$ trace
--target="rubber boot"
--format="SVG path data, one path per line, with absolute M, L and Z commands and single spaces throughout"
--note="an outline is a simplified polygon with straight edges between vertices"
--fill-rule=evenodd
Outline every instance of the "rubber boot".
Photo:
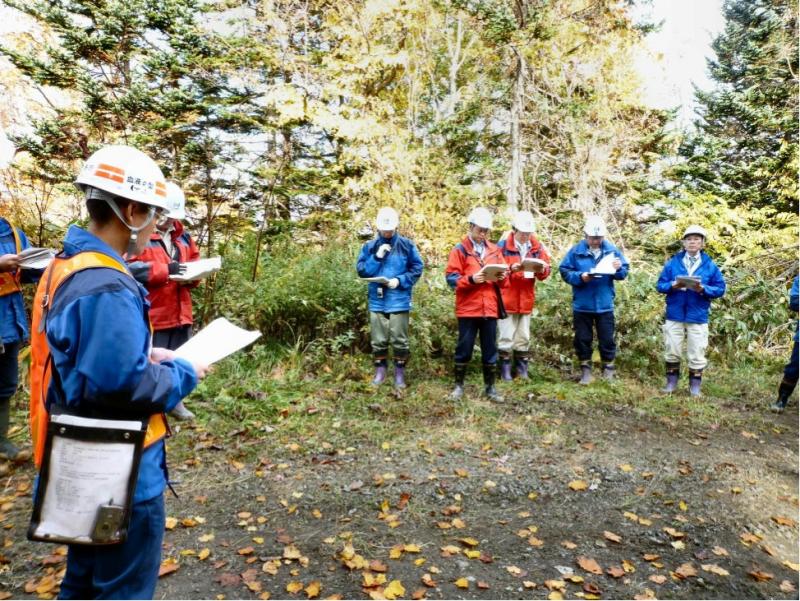
M 406 389 L 405 374 L 405 361 L 401 361 L 395 360 L 394 388 L 399 389 Z
M 666 362 L 666 383 L 664 387 L 661 391 L 663 393 L 670 394 L 674 392 L 677 388 L 680 372 L 680 363 L 674 363 Z
M 387 364 L 386 359 L 380 359 L 375 361 L 375 374 L 371 384 L 374 386 L 380 386 L 384 381 L 386 377 L 387 373 Z
M 453 400 L 457 400 L 461 399 L 464 393 L 464 382 L 467 369 L 467 364 L 460 364 L 456 363 L 454 367 L 454 380 L 455 386 L 449 397 Z
M 691 397 L 697 397 L 701 396 L 701 389 L 702 377 L 703 369 L 699 370 L 690 370 L 689 375 L 689 391 Z
M 789 398 L 793 391 L 796 385 L 796 382 L 791 382 L 783 380 L 779 386 L 778 397 L 775 403 L 771 406 L 770 410 L 775 413 L 782 413 L 787 406 Z
M 591 363 L 588 361 L 581 361 L 581 378 L 579 382 L 582 385 L 587 385 L 591 383 L 593 379 L 591 371 Z
M 603 366 L 603 377 L 606 381 L 610 382 L 614 381 L 615 377 L 615 367 L 613 363 L 605 363 Z
M 195 418 L 195 414 L 186 407 L 181 400 L 169 414 L 172 417 L 180 421 L 193 421 Z
M 513 377 L 512 378 L 511 360 L 507 358 L 503 358 L 500 362 L 500 373 L 502 381 L 512 381 Z
M 518 352 L 515 356 L 515 369 L 517 377 L 523 380 L 530 380 L 528 370 L 529 361 L 527 353 L 522 353 Z
M 484 389 L 484 395 L 493 402 L 502 403 L 504 399 L 497 391 L 495 386 L 496 368 L 494 365 L 483 365 L 483 376 L 485 388 Z
M 21 460 L 22 453 L 7 437 L 9 427 L 10 413 L 10 399 L 0 400 L 0 458 L 7 459 L 12 461 Z

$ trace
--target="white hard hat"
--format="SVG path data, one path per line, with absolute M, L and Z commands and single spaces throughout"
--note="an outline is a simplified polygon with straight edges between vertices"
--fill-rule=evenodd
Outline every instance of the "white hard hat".
M 166 184 L 165 179 L 158 165 L 146 154 L 132 147 L 119 145 L 111 145 L 102 148 L 91 155 L 85 163 L 75 182 L 76 187 L 85 192 L 87 187 L 95 188 L 125 199 L 168 210 Z
M 379 231 L 392 231 L 398 228 L 399 220 L 399 216 L 396 210 L 390 207 L 382 207 L 378 212 L 376 219 L 376 226 Z
M 467 218 L 468 223 L 473 224 L 481 228 L 490 229 L 492 228 L 493 219 L 489 210 L 483 207 L 475 207 L 469 214 Z
M 518 211 L 515 216 L 512 225 L 516 230 L 525 233 L 531 233 L 535 231 L 535 227 L 533 215 L 528 211 Z
M 594 215 L 587 217 L 584 228 L 584 233 L 588 236 L 597 237 L 601 237 L 605 236 L 607 232 L 605 223 L 602 217 Z
M 684 239 L 689 235 L 693 234 L 703 236 L 704 240 L 707 239 L 707 232 L 703 227 L 699 225 L 694 224 L 687 227 L 683 234 L 682 239 Z
M 167 182 L 166 186 L 167 190 L 167 200 L 168 212 L 166 217 L 173 219 L 181 220 L 186 217 L 185 208 L 185 196 L 183 191 L 178 185 L 172 182 Z

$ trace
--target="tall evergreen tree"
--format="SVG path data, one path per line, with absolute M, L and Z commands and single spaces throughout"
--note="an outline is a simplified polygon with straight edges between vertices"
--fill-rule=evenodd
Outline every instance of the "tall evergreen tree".
M 695 92 L 700 105 L 696 134 L 689 137 L 680 150 L 687 162 L 678 167 L 677 174 L 690 189 L 697 192 L 711 192 L 726 199 L 734 206 L 773 207 L 781 211 L 798 212 L 798 39 L 796 3 L 788 0 L 727 0 L 724 5 L 725 29 L 712 44 L 717 57 L 709 62 L 710 74 L 717 87 L 709 92 Z

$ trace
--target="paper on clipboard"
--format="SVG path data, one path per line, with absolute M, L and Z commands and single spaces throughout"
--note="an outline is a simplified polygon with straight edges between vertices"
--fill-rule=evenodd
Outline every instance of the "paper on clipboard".
M 548 266 L 547 262 L 537 258 L 524 258 L 521 263 L 523 270 L 527 272 L 533 272 L 537 266 L 541 266 L 543 270 Z
M 29 247 L 19 253 L 19 268 L 26 269 L 37 270 L 46 268 L 55 256 L 55 252 L 47 248 Z
M 127 503 L 129 481 L 135 454 L 135 445 L 131 443 L 100 443 L 53 436 L 47 487 L 44 492 L 40 519 L 34 534 L 63 540 L 70 539 L 79 542 L 90 542 L 99 506 L 108 503 L 123 506 Z M 58 415 L 51 418 L 52 422 L 87 427 L 104 427 L 109 429 L 140 430 L 143 424 L 138 421 L 124 421 L 82 418 L 74 416 Z
M 361 281 L 371 283 L 376 283 L 386 285 L 389 283 L 390 279 L 382 276 L 378 276 L 376 277 L 372 277 L 360 278 Z
M 614 268 L 613 263 L 617 258 L 613 253 L 609 253 L 601 258 L 601 259 L 597 264 L 589 273 L 593 275 L 614 275 L 618 271 Z
M 224 318 L 217 318 L 175 351 L 177 357 L 201 364 L 210 365 L 247 346 L 262 335 L 259 331 L 248 331 L 236 326 Z

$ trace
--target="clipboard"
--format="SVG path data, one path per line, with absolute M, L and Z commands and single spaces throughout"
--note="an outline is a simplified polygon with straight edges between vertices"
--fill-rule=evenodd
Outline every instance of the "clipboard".
M 33 541 L 93 546 L 118 544 L 124 542 L 127 537 L 135 486 L 137 481 L 147 423 L 136 420 L 114 420 L 87 418 L 66 414 L 51 415 L 46 435 L 44 453 L 27 538 Z

